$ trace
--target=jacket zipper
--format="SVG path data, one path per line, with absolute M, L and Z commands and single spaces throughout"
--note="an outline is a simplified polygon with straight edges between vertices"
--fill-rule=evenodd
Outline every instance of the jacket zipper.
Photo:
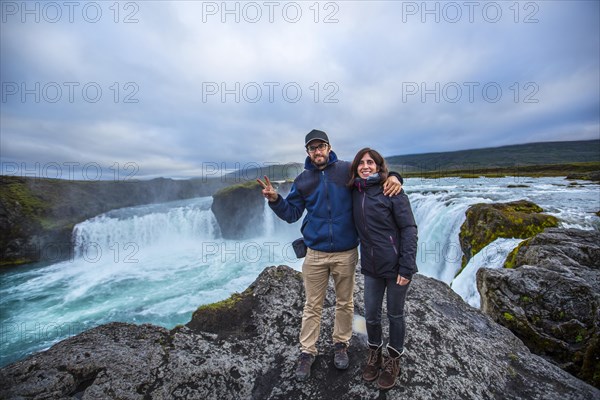
M 365 204 L 367 192 L 367 188 L 365 186 L 365 190 L 362 193 L 361 210 L 365 235 L 369 243 L 369 249 L 372 260 L 374 258 L 373 247 L 371 241 L 367 224 L 367 220 L 365 210 Z M 375 263 L 373 263 L 373 273 L 376 274 L 376 270 Z
M 326 199 L 328 214 L 329 237 L 330 241 L 330 250 L 332 251 L 334 250 L 333 241 L 333 233 L 332 224 L 331 211 L 331 207 L 328 190 L 325 172 L 323 169 L 321 172 L 323 185 L 324 185 L 326 195 Z
M 396 255 L 398 255 L 398 252 L 393 239 L 391 235 L 390 234 L 389 238 L 392 245 L 392 247 Z

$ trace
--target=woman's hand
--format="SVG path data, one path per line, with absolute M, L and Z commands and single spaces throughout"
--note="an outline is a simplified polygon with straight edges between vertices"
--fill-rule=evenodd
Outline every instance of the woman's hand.
M 408 285 L 406 284 L 410 283 L 410 280 L 403 277 L 399 275 L 398 274 L 397 280 L 397 284 L 403 286 Z

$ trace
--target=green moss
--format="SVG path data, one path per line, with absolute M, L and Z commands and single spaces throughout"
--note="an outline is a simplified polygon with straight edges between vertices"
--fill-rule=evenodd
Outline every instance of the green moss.
M 0 261 L 0 268 L 3 267 L 9 267 L 22 265 L 34 262 L 34 260 L 27 258 L 17 258 L 19 259 L 1 260 Z
M 541 232 L 546 228 L 558 226 L 558 219 L 553 216 L 542 214 L 543 209 L 534 203 L 524 200 L 507 203 L 483 204 L 472 205 L 466 212 L 466 219 L 461 228 L 459 238 L 464 256 L 461 271 L 466 265 L 469 259 L 498 238 L 519 238 L 524 239 L 529 238 Z M 508 265 L 514 264 L 514 254 L 510 260 Z
M 587 330 L 582 328 L 581 330 L 580 328 L 575 338 L 575 343 L 580 343 L 584 341 L 588 336 L 588 332 Z
M 262 187 L 255 181 L 248 181 L 242 183 L 229 186 L 218 191 L 212 196 L 214 197 L 227 196 L 233 193 L 238 190 L 262 190 Z
M 7 204 L 13 204 L 18 203 L 18 206 L 21 208 L 23 215 L 29 218 L 38 218 L 47 208 L 47 204 L 39 198 L 35 196 L 25 184 L 21 182 L 14 182 L 12 183 L 4 184 L 4 188 L 0 193 L 0 199 Z
M 505 312 L 504 311 L 503 316 L 506 321 L 512 321 L 516 318 L 513 315 L 507 312 Z
M 252 289 L 248 288 L 241 294 L 236 292 L 226 299 L 218 302 L 200 306 L 194 313 L 205 311 L 216 311 L 232 309 L 238 302 L 242 300 L 246 297 L 252 294 Z
M 517 264 L 516 266 L 517 260 L 516 259 L 518 254 L 522 247 L 526 246 L 529 242 L 529 240 L 524 240 L 515 247 L 507 256 L 503 266 L 504 268 L 513 269 L 517 267 L 519 266 Z
M 521 301 L 525 303 L 527 303 L 531 302 L 531 298 L 528 296 L 525 295 L 521 296 Z

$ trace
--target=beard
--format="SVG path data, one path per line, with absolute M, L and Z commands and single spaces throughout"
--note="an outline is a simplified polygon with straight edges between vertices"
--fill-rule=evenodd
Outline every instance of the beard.
M 319 169 L 321 169 L 327 166 L 329 158 L 328 156 L 317 156 L 311 159 L 311 160 L 313 164 L 314 165 Z

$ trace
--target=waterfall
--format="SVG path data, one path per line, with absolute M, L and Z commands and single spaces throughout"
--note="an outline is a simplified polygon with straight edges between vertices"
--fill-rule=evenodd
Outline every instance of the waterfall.
M 263 219 L 264 223 L 263 226 L 264 236 L 269 237 L 273 236 L 275 229 L 275 221 L 274 212 L 270 208 L 267 201 L 265 201 L 263 211 Z
M 476 274 L 479 269 L 483 267 L 488 268 L 502 268 L 507 256 L 524 239 L 509 239 L 499 238 L 474 255 L 459 275 L 452 281 L 451 288 L 473 307 L 480 308 L 480 297 L 476 283 Z
M 300 235 L 301 219 L 292 225 L 280 220 L 265 203 L 257 237 L 237 241 L 223 239 L 211 209 L 212 197 L 200 198 L 114 210 L 76 225 L 73 232 L 75 257 L 53 265 L 27 266 L 5 271 L 0 282 L 0 296 L 3 302 L 3 350 L 0 365 L 20 359 L 74 333 L 107 322 L 153 323 L 169 328 L 188 322 L 192 312 L 200 305 L 225 299 L 232 293 L 244 291 L 266 266 L 284 264 L 300 270 L 303 259 L 296 259 L 288 245 Z M 561 226 L 600 230 L 600 219 L 597 215 L 599 184 L 571 185 L 562 178 L 519 178 L 520 187 L 513 187 L 516 178 L 443 179 L 407 179 L 405 187 L 418 225 L 419 243 L 417 262 L 420 273 L 446 282 L 470 304 L 476 307 L 479 300 L 475 284 L 475 273 L 479 267 L 500 268 L 509 251 L 519 243 L 520 239 L 499 239 L 475 255 L 459 276 L 455 278 L 463 257 L 458 238 L 467 208 L 474 203 L 506 202 L 522 199 L 531 200 L 561 220 Z
M 74 252 L 76 257 L 80 257 L 91 249 L 96 248 L 105 249 L 132 244 L 140 248 L 155 246 L 171 246 L 183 242 L 206 239 L 213 239 L 221 235 L 218 224 L 210 208 L 210 198 L 203 198 L 187 201 L 141 206 L 112 211 L 85 221 L 76 225 L 73 232 Z
M 440 280 L 447 283 L 451 282 L 456 274 L 461 269 L 462 253 L 459 240 L 460 227 L 465 220 L 465 213 L 470 203 L 475 203 L 475 198 L 468 201 L 451 194 L 445 190 L 435 193 L 410 193 L 411 205 L 418 228 L 418 246 L 417 263 L 420 273 Z M 478 199 L 485 203 L 485 199 Z

